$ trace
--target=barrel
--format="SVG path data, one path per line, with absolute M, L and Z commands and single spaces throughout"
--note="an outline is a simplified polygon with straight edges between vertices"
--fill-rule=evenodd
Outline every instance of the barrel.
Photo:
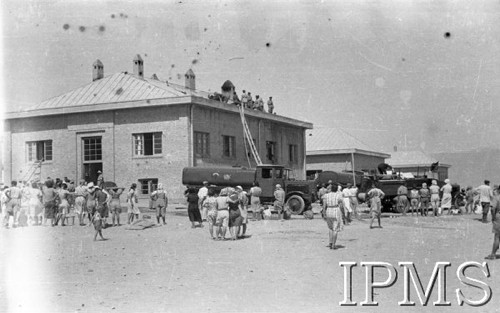
M 236 168 L 194 167 L 187 167 L 183 169 L 182 176 L 182 184 L 186 186 L 198 187 L 203 185 L 203 181 L 207 181 L 211 185 L 236 187 L 237 186 L 241 186 L 245 189 L 250 188 L 255 179 L 256 169 Z

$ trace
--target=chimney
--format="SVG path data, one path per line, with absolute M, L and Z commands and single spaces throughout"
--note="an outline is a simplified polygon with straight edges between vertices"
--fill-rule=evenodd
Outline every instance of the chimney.
M 137 77 L 143 78 L 144 76 L 144 68 L 143 61 L 139 54 L 137 54 L 133 60 L 133 71 L 134 75 L 139 76 Z
M 196 89 L 195 79 L 196 77 L 192 69 L 189 69 L 185 74 L 185 86 L 187 89 L 194 90 Z
M 104 75 L 103 65 L 101 61 L 98 58 L 93 64 L 93 73 L 92 75 L 93 81 L 100 79 L 102 79 Z

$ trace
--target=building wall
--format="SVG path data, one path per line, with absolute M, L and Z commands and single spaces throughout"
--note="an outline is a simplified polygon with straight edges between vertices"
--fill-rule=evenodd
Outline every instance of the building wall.
M 337 171 L 352 170 L 352 157 L 350 153 L 345 154 L 336 154 L 314 155 L 308 155 L 306 158 L 307 170 Z M 379 164 L 384 162 L 384 158 L 381 157 L 364 155 L 355 153 L 354 156 L 354 169 L 357 171 L 367 170 L 368 171 L 372 170 L 376 170 L 378 165 Z
M 194 158 L 194 165 L 199 167 L 222 166 L 235 166 L 254 167 L 256 164 L 249 150 L 245 150 L 243 127 L 239 113 L 212 109 L 198 106 L 194 106 L 193 115 L 193 131 L 209 133 L 210 158 Z M 257 117 L 246 115 L 246 120 L 250 131 L 255 142 L 261 159 L 263 163 L 268 164 L 273 161 L 267 159 L 266 141 L 271 141 L 276 142 L 276 156 L 274 163 L 288 166 L 294 170 L 298 179 L 302 179 L 305 177 L 304 162 L 304 129 L 299 127 L 293 127 L 272 121 L 260 119 Z M 223 157 L 223 136 L 235 136 L 236 154 L 234 158 Z M 297 145 L 297 161 L 292 163 L 289 159 L 289 144 Z
M 167 187 L 169 200 L 176 201 L 182 199 L 185 188 L 181 183 L 182 169 L 188 166 L 231 166 L 235 165 L 248 166 L 243 139 L 243 130 L 239 114 L 202 106 L 185 104 L 145 108 L 49 116 L 10 120 L 4 136 L 4 143 L 8 146 L 3 153 L 5 157 L 6 179 L 22 180 L 31 165 L 27 161 L 26 141 L 52 140 L 53 160 L 43 163 L 41 177 L 43 181 L 48 176 L 55 178 L 62 178 L 66 176 L 71 179 L 77 181 L 85 177 L 83 169 L 83 138 L 98 136 L 102 137 L 102 162 L 103 174 L 106 181 L 113 181 L 119 186 L 128 188 L 133 182 L 138 183 L 138 179 L 156 179 Z M 292 165 L 298 179 L 305 178 L 304 161 L 304 129 L 280 123 L 249 117 L 248 123 L 252 133 L 255 137 L 264 163 L 266 154 L 265 141 L 277 141 L 277 164 Z M 162 155 L 134 157 L 133 133 L 162 132 Z M 193 146 L 191 130 L 210 133 L 210 159 L 193 159 Z M 236 157 L 229 159 L 222 156 L 222 135 L 236 136 Z M 288 163 L 288 144 L 297 144 L 298 161 L 293 164 Z M 148 195 L 143 195 L 142 199 L 147 199 Z M 189 122 L 192 113 L 193 123 Z

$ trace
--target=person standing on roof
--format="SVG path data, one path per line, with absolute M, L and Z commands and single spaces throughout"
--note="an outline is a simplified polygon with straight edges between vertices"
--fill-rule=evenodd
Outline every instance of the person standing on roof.
M 243 108 L 248 108 L 248 97 L 245 90 L 242 91 L 241 100 L 241 104 Z
M 267 102 L 268 109 L 268 113 L 272 114 L 274 110 L 274 106 L 273 102 L 272 97 L 269 97 L 269 100 Z
M 251 94 L 251 92 L 248 92 L 247 97 L 247 104 L 249 109 L 253 109 L 254 108 L 254 104 Z
M 258 110 L 259 111 L 264 111 L 264 103 L 262 99 L 261 99 L 259 95 L 256 95 L 256 100 L 254 105 L 254 109 Z

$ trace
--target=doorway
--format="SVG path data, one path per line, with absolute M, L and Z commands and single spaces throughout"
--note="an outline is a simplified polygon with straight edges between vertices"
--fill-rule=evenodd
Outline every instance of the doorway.
M 83 178 L 87 183 L 92 182 L 95 184 L 97 183 L 98 171 L 103 171 L 102 154 L 102 136 L 95 136 L 93 137 L 86 137 L 82 138 L 83 167 Z

